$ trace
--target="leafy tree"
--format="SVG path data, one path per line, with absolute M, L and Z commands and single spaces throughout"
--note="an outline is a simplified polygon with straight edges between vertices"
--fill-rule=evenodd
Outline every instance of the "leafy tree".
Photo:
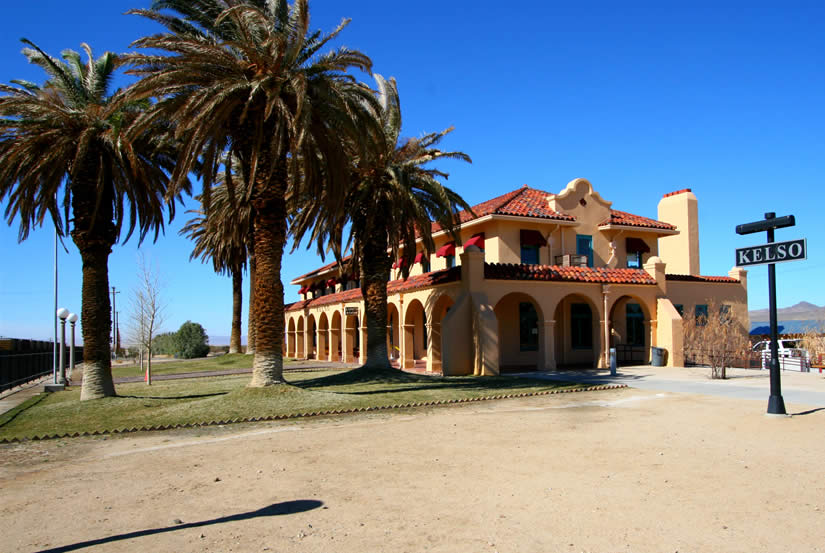
M 208 337 L 203 327 L 198 323 L 186 321 L 176 333 L 176 352 L 179 357 L 186 359 L 205 357 L 209 352 Z
M 152 230 L 156 237 L 163 228 L 163 216 L 169 171 L 174 163 L 174 150 L 167 138 L 165 121 L 156 121 L 154 127 L 134 125 L 149 103 L 129 101 L 121 91 L 109 94 L 109 86 L 120 59 L 109 51 L 94 60 L 90 46 L 81 44 L 88 60 L 83 62 L 80 54 L 72 50 L 62 51 L 62 60 L 50 56 L 33 43 L 23 38 L 28 47 L 22 51 L 30 62 L 42 68 L 48 77 L 43 85 L 17 80 L 11 82 L 17 86 L 0 85 L 0 190 L 0 201 L 9 199 L 5 214 L 10 224 L 18 215 L 20 219 L 19 238 L 24 241 L 33 225 L 41 225 L 48 216 L 52 219 L 60 236 L 70 234 L 80 253 L 83 267 L 81 323 L 84 348 L 84 372 L 81 400 L 116 395 L 111 375 L 109 338 L 111 330 L 108 273 L 108 258 L 126 220 L 128 229 L 124 243 L 137 228 L 140 242 Z M 176 181 L 176 191 L 188 191 L 189 185 L 184 174 Z M 174 215 L 174 203 L 169 201 L 170 217 Z
M 297 243 L 307 232 L 321 254 L 330 247 L 339 259 L 343 248 L 343 230 L 349 222 L 354 257 L 360 264 L 361 288 L 365 303 L 365 318 L 367 329 L 367 352 L 366 367 L 378 369 L 390 368 L 386 343 L 387 313 L 387 287 L 392 259 L 397 258 L 403 246 L 404 277 L 416 256 L 416 239 L 420 238 L 426 251 L 433 252 L 432 220 L 457 239 L 458 207 L 471 211 L 470 206 L 456 193 L 440 183 L 439 178 L 448 178 L 448 173 L 427 166 L 430 162 L 440 159 L 455 159 L 471 162 L 470 157 L 463 152 L 443 151 L 435 147 L 453 128 L 416 138 L 400 139 L 402 122 L 400 103 L 396 81 L 376 74 L 379 102 L 373 116 L 380 124 L 379 139 L 370 142 L 371 149 L 355 160 L 351 185 L 342 204 L 325 195 L 301 198 L 306 207 L 295 218 L 293 229 Z
M 158 354 L 165 355 L 175 355 L 178 349 L 177 340 L 177 332 L 165 332 L 155 336 L 153 340 L 153 351 Z
M 172 179 L 172 191 L 185 181 L 185 176 L 202 162 L 203 202 L 208 214 L 211 187 L 223 156 L 238 157 L 247 187 L 242 197 L 252 208 L 256 277 L 253 297 L 256 339 L 251 386 L 271 385 L 283 381 L 283 357 L 284 319 L 281 262 L 287 231 L 287 197 L 319 196 L 325 190 L 330 198 L 340 198 L 349 180 L 347 138 L 350 144 L 365 144 L 356 138 L 371 121 L 366 110 L 375 102 L 370 90 L 345 72 L 350 69 L 371 70 L 371 60 L 363 54 L 343 47 L 320 56 L 319 52 L 345 28 L 347 20 L 329 35 L 309 31 L 309 0 L 207 0 L 156 0 L 151 9 L 131 11 L 163 25 L 169 31 L 141 39 L 133 44 L 154 52 L 129 55 L 130 73 L 143 78 L 131 90 L 135 98 L 158 97 L 156 108 L 143 121 L 147 128 L 162 120 L 172 121 L 183 144 Z

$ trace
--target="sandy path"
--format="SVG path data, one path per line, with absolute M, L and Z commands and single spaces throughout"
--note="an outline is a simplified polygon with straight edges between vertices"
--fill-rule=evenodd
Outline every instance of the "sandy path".
M 3 551 L 71 551 L 93 545 L 93 551 L 376 552 L 464 551 L 473 552 L 728 552 L 825 551 L 825 410 L 791 418 L 764 417 L 764 402 L 659 393 L 628 389 L 485 403 L 433 410 L 183 432 L 0 446 L 0 489 Z

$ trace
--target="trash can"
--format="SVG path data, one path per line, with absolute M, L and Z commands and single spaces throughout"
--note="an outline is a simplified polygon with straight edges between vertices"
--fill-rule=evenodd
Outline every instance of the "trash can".
M 655 347 L 651 347 L 651 366 L 661 367 L 665 366 L 666 350 L 663 348 Z

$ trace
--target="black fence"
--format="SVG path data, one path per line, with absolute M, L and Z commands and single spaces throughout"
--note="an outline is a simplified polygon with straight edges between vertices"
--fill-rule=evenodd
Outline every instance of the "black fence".
M 640 346 L 624 344 L 618 344 L 615 346 L 617 358 L 617 365 L 621 366 L 632 365 L 645 365 L 650 363 L 650 348 L 645 346 Z
M 53 369 L 53 342 L 34 340 L 7 338 L 0 338 L 0 392 L 52 373 Z M 83 347 L 75 347 L 75 365 L 81 363 L 83 356 Z M 65 366 L 69 367 L 69 346 L 64 352 Z

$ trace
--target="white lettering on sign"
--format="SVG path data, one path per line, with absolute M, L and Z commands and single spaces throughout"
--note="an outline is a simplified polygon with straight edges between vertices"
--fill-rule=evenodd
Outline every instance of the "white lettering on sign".
M 740 248 L 736 250 L 736 266 L 744 266 L 758 264 L 771 264 L 779 262 L 799 260 L 806 259 L 806 239 L 799 239 L 799 240 L 761 245 L 744 248 Z

